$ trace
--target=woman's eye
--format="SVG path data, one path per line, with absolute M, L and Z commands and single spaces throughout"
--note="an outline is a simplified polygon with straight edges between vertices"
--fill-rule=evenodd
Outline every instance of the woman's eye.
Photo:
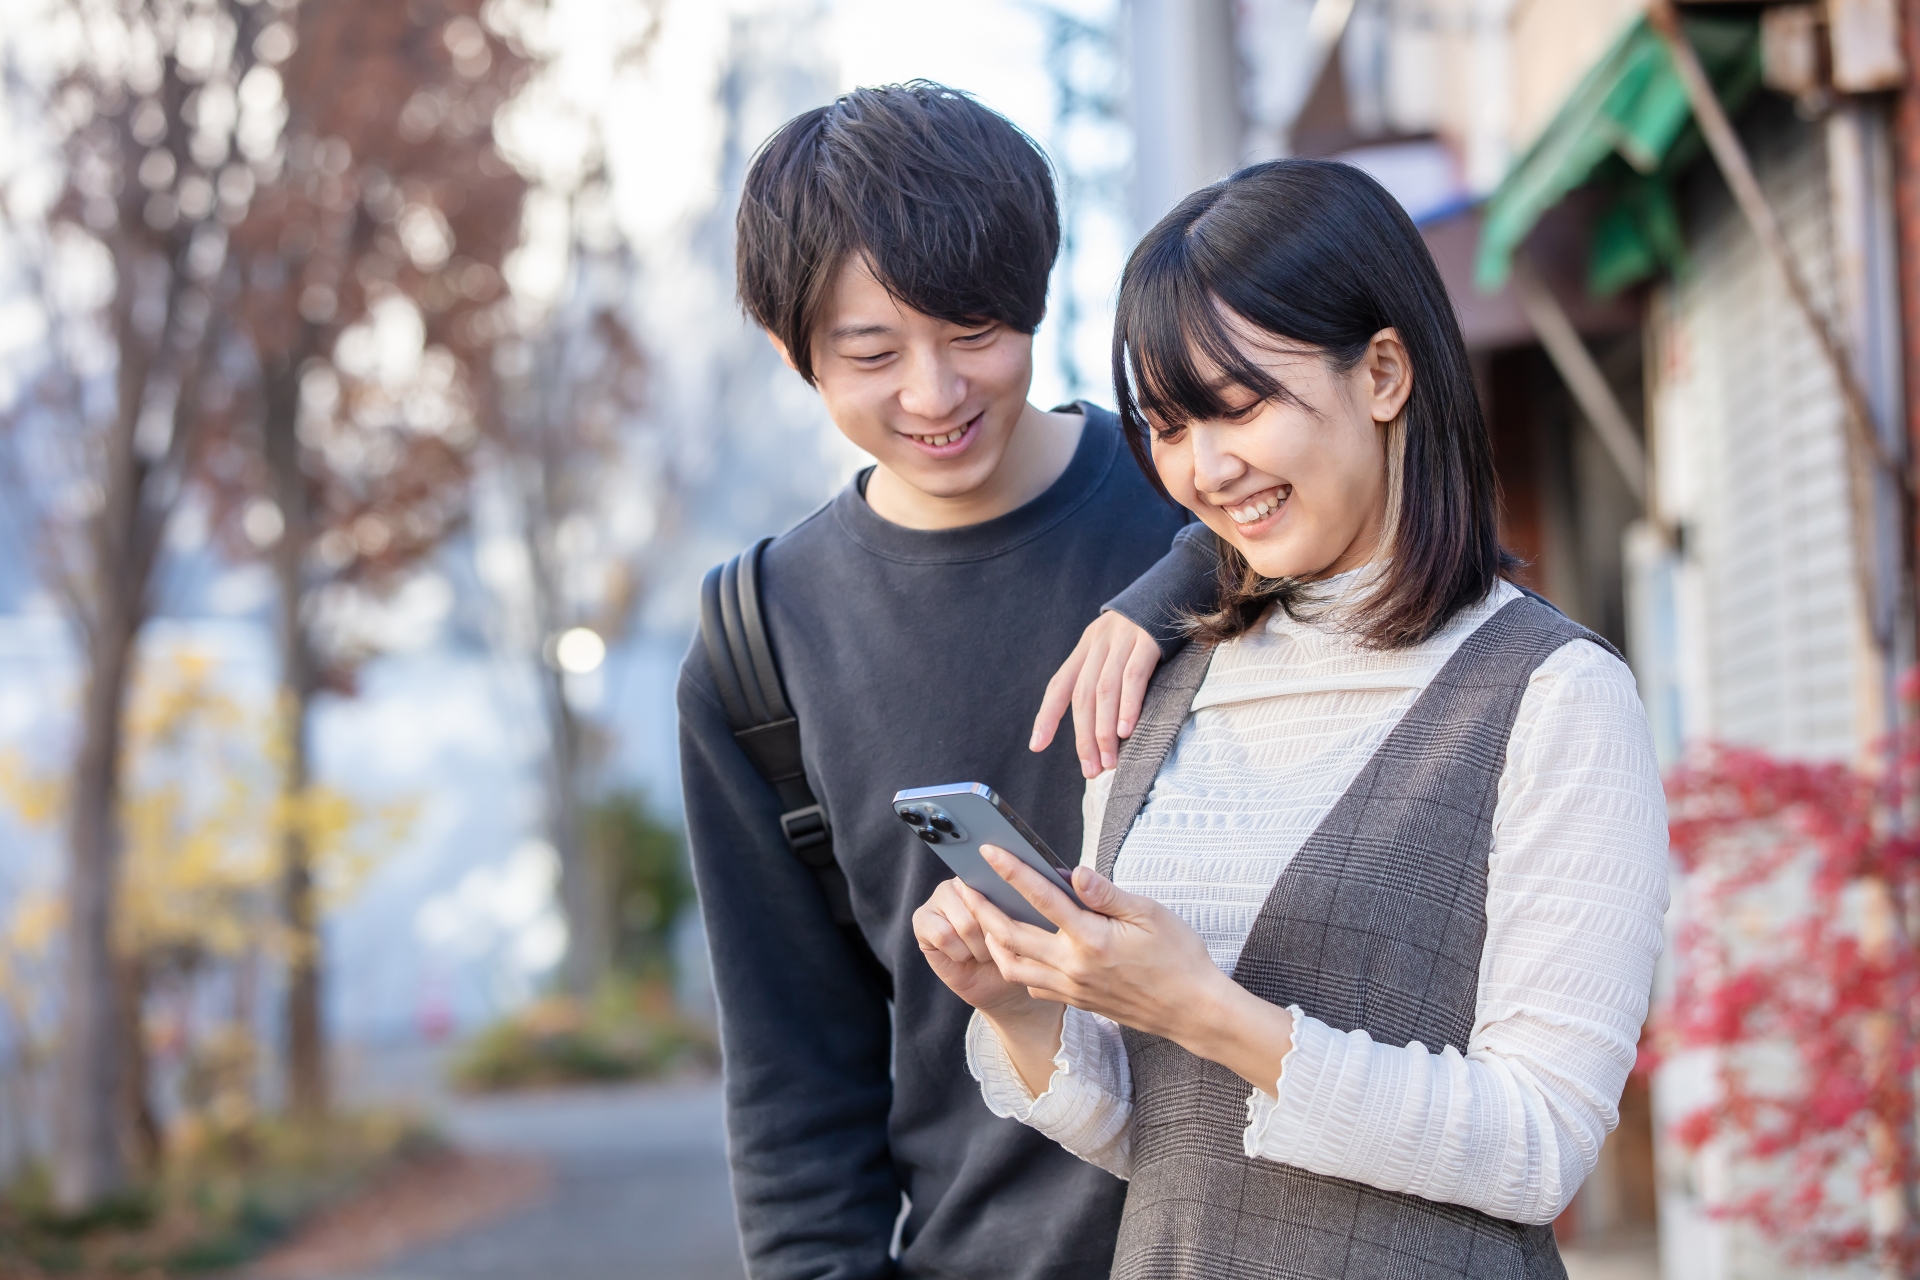
M 1176 443 L 1186 432 L 1185 424 L 1171 428 L 1156 428 L 1154 432 L 1156 438 L 1159 442 L 1167 444 Z

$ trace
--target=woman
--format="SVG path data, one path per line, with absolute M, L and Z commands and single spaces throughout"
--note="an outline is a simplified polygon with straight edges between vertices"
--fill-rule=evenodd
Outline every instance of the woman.
M 1666 906 L 1665 811 L 1652 745 L 1630 672 L 1607 644 L 1504 580 L 1490 448 L 1450 301 L 1415 228 L 1379 185 L 1349 166 L 1288 160 L 1249 169 L 1188 198 L 1141 242 L 1123 277 L 1113 361 L 1123 420 L 1142 468 L 1220 538 L 1223 597 L 1188 649 L 1162 669 L 1117 767 L 1089 785 L 1079 909 L 1008 855 L 989 856 L 1060 931 L 1016 924 L 959 881 L 945 883 L 914 917 L 920 947 L 942 979 L 976 1009 L 966 1051 L 989 1104 L 1131 1182 L 1114 1268 L 1116 1277 L 1563 1277 L 1549 1225 L 1593 1167 L 1634 1057 Z

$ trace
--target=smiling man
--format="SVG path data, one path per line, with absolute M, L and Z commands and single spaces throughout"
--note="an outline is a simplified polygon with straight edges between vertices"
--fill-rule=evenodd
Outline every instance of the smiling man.
M 1019 1124 L 989 1114 L 958 1053 L 970 1011 L 928 969 L 912 933 L 911 914 L 947 873 L 889 808 L 895 790 L 963 780 L 990 784 L 1056 849 L 1079 848 L 1082 768 L 1069 741 L 1031 755 L 1029 729 L 1050 677 L 1106 603 L 1112 652 L 1153 652 L 1175 611 L 1211 600 L 1211 552 L 1167 548 L 1186 517 L 1158 498 L 1129 458 L 1112 413 L 1081 403 L 1047 413 L 1028 402 L 1033 345 L 1060 236 L 1051 171 L 1035 144 L 1008 122 L 961 93 L 922 82 L 855 92 L 784 125 L 751 164 L 738 216 L 740 299 L 796 372 L 817 389 L 838 429 L 877 460 L 832 501 L 768 546 L 761 564 L 762 609 L 800 733 L 807 780 L 832 826 L 834 852 L 848 882 L 856 927 L 839 929 L 820 885 L 783 840 L 780 799 L 732 738 L 705 648 L 697 640 L 681 672 L 682 764 L 691 847 L 719 993 L 733 1181 L 749 1268 L 756 1280 L 852 1280 L 895 1275 L 1009 1280 L 1105 1277 L 1111 1258 L 1123 1185 Z

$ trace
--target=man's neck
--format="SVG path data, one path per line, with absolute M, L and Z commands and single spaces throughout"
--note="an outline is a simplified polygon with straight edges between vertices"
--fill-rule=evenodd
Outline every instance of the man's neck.
M 912 486 L 883 465 L 877 465 L 868 482 L 865 497 L 871 509 L 884 519 L 904 527 L 925 530 L 953 529 L 983 523 L 1009 513 L 1038 497 L 1062 475 L 1075 454 L 1086 418 L 1076 413 L 1047 413 L 1027 403 L 1012 434 L 1000 464 L 986 482 L 967 493 L 951 497 L 934 496 Z

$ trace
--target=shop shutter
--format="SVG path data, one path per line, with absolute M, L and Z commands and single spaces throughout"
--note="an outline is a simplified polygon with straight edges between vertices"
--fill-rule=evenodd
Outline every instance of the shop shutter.
M 1849 541 L 1840 398 L 1815 340 L 1724 188 L 1705 182 L 1690 222 L 1691 263 L 1654 309 L 1658 358 L 1656 462 L 1662 507 L 1684 527 L 1685 553 L 1676 567 L 1677 670 L 1683 738 L 1744 744 L 1801 757 L 1848 758 L 1859 749 L 1857 696 L 1864 644 Z M 1763 187 L 1817 290 L 1830 290 L 1834 277 L 1827 168 L 1822 133 L 1781 113 L 1751 146 Z

